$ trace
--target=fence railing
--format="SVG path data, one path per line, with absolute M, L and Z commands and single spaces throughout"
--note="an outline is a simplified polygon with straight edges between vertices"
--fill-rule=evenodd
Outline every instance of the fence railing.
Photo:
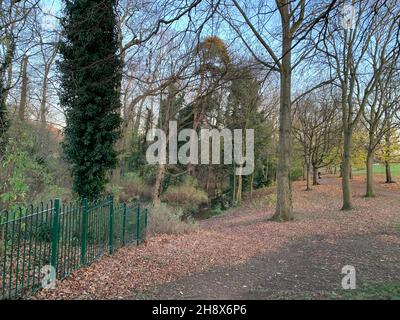
M 42 204 L 38 207 L 20 208 L 12 212 L 6 211 L 0 213 L 0 300 L 25 298 L 43 287 L 45 281 L 52 278 L 63 279 L 79 268 L 90 264 L 106 253 L 112 254 L 114 250 L 130 243 L 138 245 L 144 240 L 146 234 L 147 220 L 147 209 L 141 209 L 139 204 L 114 203 L 112 195 L 104 199 L 91 202 L 86 201 L 64 204 L 57 199 L 47 204 Z

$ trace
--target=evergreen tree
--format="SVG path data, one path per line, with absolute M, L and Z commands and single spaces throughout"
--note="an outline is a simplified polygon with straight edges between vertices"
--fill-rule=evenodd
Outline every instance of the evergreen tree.
M 62 74 L 62 90 L 60 100 L 62 105 L 66 111 L 66 125 L 64 147 L 64 152 L 67 160 L 71 165 L 73 180 L 73 189 L 79 196 L 91 199 L 98 197 L 104 190 L 108 171 L 117 165 L 117 153 L 113 147 L 118 138 L 121 120 L 119 115 L 120 101 L 119 93 L 117 89 L 120 81 L 120 61 L 117 54 L 116 18 L 115 11 L 116 0 L 75 0 L 66 2 L 65 17 L 62 22 L 64 37 L 60 45 L 60 52 L 64 58 L 59 67 Z

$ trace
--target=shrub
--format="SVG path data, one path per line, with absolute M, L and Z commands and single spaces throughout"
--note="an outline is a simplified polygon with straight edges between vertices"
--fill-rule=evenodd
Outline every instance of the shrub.
M 151 199 L 151 187 L 145 183 L 141 177 L 135 173 L 128 173 L 122 180 L 119 187 L 114 186 L 112 191 L 118 198 L 118 200 L 128 202 L 138 200 L 147 200 Z
M 36 195 L 35 196 L 31 202 L 34 203 L 38 203 L 42 202 L 44 203 L 48 203 L 52 200 L 58 198 L 62 201 L 61 202 L 66 204 L 67 203 L 73 200 L 73 195 L 70 189 L 57 186 L 58 185 L 48 185 L 50 186 L 45 186 L 44 191 L 41 192 Z
M 162 201 L 166 202 L 173 206 L 180 207 L 186 213 L 190 213 L 198 209 L 200 205 L 208 203 L 208 197 L 207 193 L 202 190 L 198 188 L 196 180 L 190 177 L 189 176 L 181 185 L 175 186 L 170 186 L 165 193 L 161 197 Z
M 178 208 L 171 207 L 164 203 L 162 203 L 156 206 L 152 206 L 148 207 L 149 216 L 148 217 L 148 231 L 151 235 L 160 234 L 175 234 L 186 233 L 191 231 L 195 229 L 197 225 L 195 221 L 191 219 L 182 220 L 184 214 L 182 210 Z
M 293 168 L 291 171 L 290 175 L 290 179 L 293 181 L 299 180 L 299 179 L 303 177 L 303 169 L 301 168 Z
M 55 136 L 34 123 L 27 121 L 22 125 L 17 119 L 14 119 L 8 133 L 10 138 L 5 150 L 4 156 L 2 160 L 0 172 L 0 207 L 5 208 L 11 211 L 18 209 L 19 206 L 23 207 L 31 203 L 42 202 L 58 197 L 65 197 L 70 198 L 68 178 L 68 174 L 64 165 L 60 158 L 59 149 L 59 142 Z M 59 186 L 59 182 L 64 182 L 60 185 L 65 188 Z
M 215 207 L 210 210 L 210 216 L 217 216 L 222 214 L 223 212 L 222 207 L 221 209 L 221 205 L 219 202 Z

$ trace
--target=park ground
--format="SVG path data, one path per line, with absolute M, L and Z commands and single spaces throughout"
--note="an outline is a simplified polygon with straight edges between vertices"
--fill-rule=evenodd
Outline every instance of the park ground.
M 313 191 L 304 191 L 304 181 L 295 182 L 293 186 L 296 218 L 293 222 L 280 223 L 267 221 L 273 215 L 274 189 L 259 190 L 239 208 L 233 209 L 223 215 L 203 221 L 197 230 L 181 235 L 162 235 L 151 237 L 141 247 L 128 247 L 118 250 L 114 255 L 105 257 L 86 268 L 77 271 L 62 282 L 58 282 L 55 290 L 41 292 L 33 299 L 341 299 L 400 299 L 400 186 L 396 184 L 383 184 L 383 176 L 376 175 L 376 198 L 364 198 L 365 180 L 363 176 L 356 176 L 352 182 L 355 210 L 348 212 L 341 211 L 341 179 L 334 177 L 323 177 L 320 186 L 313 187 Z M 341 286 L 342 275 L 341 270 L 344 265 L 353 265 L 356 270 L 357 289 L 351 291 L 343 290 Z
M 373 167 L 373 173 L 377 175 L 384 175 L 386 169 L 384 165 L 376 163 Z M 391 170 L 393 178 L 398 178 L 396 177 L 400 176 L 400 164 L 398 163 L 393 163 L 395 164 L 391 164 Z M 353 173 L 355 175 L 366 175 L 366 168 L 354 168 Z

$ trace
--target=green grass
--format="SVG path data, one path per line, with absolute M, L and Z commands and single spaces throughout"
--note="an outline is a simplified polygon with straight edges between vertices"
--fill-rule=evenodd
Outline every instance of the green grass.
M 350 290 L 343 294 L 342 298 L 346 299 L 357 300 L 371 300 L 369 299 L 375 300 L 379 299 L 380 300 L 400 300 L 400 283 L 383 283 L 379 284 L 369 283 L 365 283 L 355 290 Z
M 374 174 L 380 174 L 384 175 L 385 173 L 385 166 L 381 164 L 377 165 L 375 165 L 373 166 L 373 170 Z M 400 176 L 400 164 L 398 163 L 394 164 L 392 164 L 391 167 L 392 176 Z M 365 175 L 366 173 L 366 168 L 358 168 L 353 170 L 353 174 L 356 175 Z

